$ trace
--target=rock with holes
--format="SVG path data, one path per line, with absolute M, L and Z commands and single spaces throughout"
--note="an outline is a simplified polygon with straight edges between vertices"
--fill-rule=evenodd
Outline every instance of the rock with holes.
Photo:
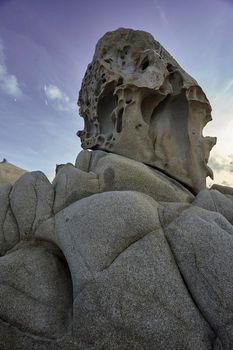
M 11 207 L 15 218 L 18 224 L 19 231 L 22 238 L 32 236 L 36 229 L 42 222 L 51 217 L 52 213 L 54 197 L 54 191 L 52 186 L 45 175 L 41 172 L 38 171 L 36 172 L 27 173 L 20 178 L 14 185 L 11 192 L 10 197 Z
M 84 119 L 84 130 L 78 133 L 84 149 L 100 149 L 119 154 L 139 161 L 157 167 L 181 182 L 187 185 L 197 192 L 206 186 L 206 176 L 213 176 L 207 165 L 210 150 L 216 142 L 216 138 L 202 136 L 202 130 L 206 123 L 211 120 L 211 109 L 208 99 L 195 80 L 184 71 L 175 60 L 149 33 L 122 28 L 115 31 L 106 33 L 97 44 L 93 60 L 87 69 L 82 85 L 79 98 L 80 112 Z

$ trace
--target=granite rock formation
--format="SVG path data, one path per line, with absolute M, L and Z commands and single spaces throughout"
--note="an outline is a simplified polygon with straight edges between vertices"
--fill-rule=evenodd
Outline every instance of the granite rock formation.
M 51 184 L 42 172 L 25 173 L 14 185 L 0 186 L 0 350 L 7 350 L 140 350 L 144 349 L 159 350 L 231 350 L 233 346 L 233 189 L 217 185 L 212 189 L 205 189 L 205 178 L 209 170 L 206 164 L 210 147 L 214 142 L 201 136 L 204 118 L 210 111 L 209 102 L 195 81 L 187 75 L 161 46 L 147 33 L 123 29 L 106 34 L 97 45 L 94 61 L 97 75 L 91 75 L 92 68 L 88 68 L 80 95 L 81 111 L 85 119 L 85 131 L 81 133 L 84 148 L 92 148 L 79 153 L 74 165 L 68 164 L 58 167 L 56 177 Z M 117 79 L 124 79 L 122 95 L 130 93 L 132 99 L 127 105 L 136 107 L 126 116 L 127 108 L 119 97 L 119 90 L 116 86 L 106 98 L 95 93 L 95 83 L 100 82 L 100 91 L 105 90 L 99 56 L 104 53 Z M 137 53 L 142 61 L 142 50 L 148 50 L 146 43 L 162 57 L 157 59 L 157 54 L 146 51 L 150 65 L 132 74 L 130 61 Z M 116 93 L 118 98 L 113 115 L 123 107 L 121 133 L 114 129 L 120 122 L 116 120 L 111 125 L 111 99 Z M 114 56 L 119 47 L 127 47 L 124 76 L 119 71 L 123 58 Z M 115 139 L 112 148 L 106 141 L 110 129 Z M 176 95 L 174 88 L 182 79 L 183 86 Z M 135 123 L 140 120 L 142 131 L 136 134 Z M 96 143 L 99 136 L 96 129 L 104 127 L 100 133 L 103 143 Z M 152 132 L 156 140 L 156 147 L 151 147 Z M 170 62 L 171 67 L 165 71 L 164 62 Z M 144 72 L 152 63 L 151 74 Z M 189 100 L 191 85 L 195 94 Z M 164 166 L 165 156 L 169 165 L 165 171 Z M 150 125 L 150 119 L 156 120 L 154 126 Z M 132 48 L 132 38 L 138 39 Z M 147 121 L 142 122 L 143 115 L 148 117 Z M 195 135 L 189 130 L 199 130 Z
M 79 98 L 80 113 L 85 123 L 84 130 L 78 133 L 84 149 L 97 149 L 104 150 L 122 155 L 156 167 L 172 177 L 187 185 L 197 193 L 206 186 L 206 176 L 212 176 L 212 172 L 207 165 L 210 150 L 216 142 L 216 138 L 202 136 L 202 128 L 211 120 L 211 107 L 206 96 L 196 81 L 185 72 L 168 52 L 148 33 L 123 29 L 113 32 L 106 33 L 97 45 L 92 63 L 88 67 L 82 85 Z

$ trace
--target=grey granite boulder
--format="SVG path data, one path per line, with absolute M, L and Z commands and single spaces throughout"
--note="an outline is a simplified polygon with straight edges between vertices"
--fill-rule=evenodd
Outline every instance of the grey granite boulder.
M 0 255 L 4 255 L 8 250 L 12 248 L 18 243 L 19 239 L 19 233 L 16 220 L 15 221 L 14 215 L 11 208 L 10 201 L 10 194 L 12 189 L 12 185 L 3 185 L 1 186 L 0 187 Z
M 202 129 L 210 119 L 211 107 L 204 93 L 193 78 L 188 75 L 162 46 L 147 33 L 125 29 L 120 30 L 105 35 L 97 45 L 92 64 L 88 66 L 79 97 L 80 111 L 85 120 L 84 130 L 79 133 L 85 150 L 78 155 L 75 163 L 57 167 L 57 174 L 52 185 L 41 171 L 24 174 L 13 186 L 0 186 L 0 350 L 213 350 L 233 350 L 233 190 L 219 187 L 209 190 L 205 187 L 206 175 L 213 175 L 207 165 L 209 152 L 216 139 L 202 136 Z
M 54 191 L 51 184 L 43 173 L 38 171 L 39 172 L 35 172 L 27 173 L 20 178 L 14 185 L 10 195 L 10 199 L 11 207 L 17 222 L 20 234 L 22 238 L 27 237 L 33 234 L 38 226 L 47 219 L 52 216 L 53 212 Z
M 89 174 L 95 173 L 97 176 L 99 184 L 99 192 L 102 192 L 116 190 L 116 191 L 123 190 L 131 190 L 141 192 L 149 195 L 157 201 L 187 202 L 191 202 L 194 198 L 193 194 L 178 182 L 162 173 L 156 169 L 134 160 L 115 154 L 109 153 L 102 151 L 81 151 L 76 160 L 76 167 L 87 169 Z
M 99 192 L 99 184 L 97 175 L 93 173 L 89 172 L 85 172 L 76 168 L 72 164 L 67 164 L 59 170 L 57 175 L 54 180 L 53 183 L 55 194 L 53 209 L 54 213 L 56 213 L 68 206 L 70 204 L 83 198 L 91 195 L 95 193 Z
M 233 325 L 232 321 L 233 317 L 232 311 L 233 289 L 233 227 L 225 217 L 217 212 L 209 211 L 196 206 L 192 206 L 186 209 L 170 223 L 167 226 L 165 220 L 164 230 L 166 238 L 187 288 L 195 304 L 202 314 L 204 318 L 208 323 L 221 344 L 223 349 L 233 349 Z M 226 199 L 226 206 L 229 200 Z
M 72 285 L 69 270 L 66 263 L 58 249 L 50 243 L 35 242 L 23 242 L 15 247 L 11 252 L 0 258 L 0 319 L 23 332 L 38 336 L 55 339 L 67 333 L 71 324 L 72 308 Z

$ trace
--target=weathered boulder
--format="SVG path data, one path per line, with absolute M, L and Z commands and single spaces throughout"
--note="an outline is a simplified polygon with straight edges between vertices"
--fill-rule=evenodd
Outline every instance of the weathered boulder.
M 88 171 L 97 175 L 99 186 L 98 192 L 126 190 L 138 191 L 149 195 L 157 201 L 190 202 L 194 200 L 194 195 L 185 187 L 175 180 L 158 171 L 158 170 L 137 161 L 121 156 L 114 154 L 101 151 L 81 151 L 76 160 L 76 167 L 83 167 L 89 170 Z
M 149 33 L 122 28 L 115 31 L 106 33 L 98 42 L 92 62 L 88 67 L 82 85 L 79 98 L 80 112 L 84 119 L 84 130 L 79 132 L 83 149 L 100 149 L 119 154 L 156 167 L 190 187 L 196 192 L 206 187 L 206 176 L 212 176 L 212 172 L 207 165 L 210 150 L 216 142 L 216 138 L 202 136 L 202 128 L 211 120 L 211 109 L 208 99 L 196 81 L 187 74 L 174 59 Z
M 196 306 L 201 312 L 203 317 L 208 323 L 221 344 L 223 349 L 233 349 L 233 316 L 232 312 L 233 288 L 233 227 L 225 217 L 218 212 L 206 210 L 202 208 L 198 208 L 196 205 L 186 209 L 167 226 L 165 221 L 164 229 L 165 235 L 184 281 Z M 227 206 L 229 200 L 226 198 L 225 206 Z
M 36 229 L 41 223 L 47 219 L 52 216 L 53 212 L 54 190 L 51 184 L 43 173 L 38 171 L 39 172 L 35 172 L 27 173 L 20 178 L 14 185 L 10 195 L 10 199 L 11 207 L 18 225 L 20 236 L 23 238 L 33 235 Z
M 210 117 L 211 108 L 205 95 L 194 79 L 187 74 L 159 43 L 147 33 L 125 29 L 120 29 L 104 36 L 97 45 L 92 64 L 88 68 L 81 90 L 79 101 L 85 124 L 84 131 L 80 133 L 83 147 L 93 149 L 81 151 L 74 163 L 57 167 L 57 174 L 52 185 L 42 172 L 27 173 L 13 185 L 0 186 L 0 350 L 148 350 L 212 350 L 233 350 L 233 189 L 220 187 L 210 190 L 205 188 L 205 177 L 212 172 L 207 167 L 208 156 L 215 139 L 202 137 L 202 129 Z
M 53 183 L 55 194 L 53 209 L 54 213 L 56 213 L 68 206 L 69 204 L 98 192 L 99 192 L 99 186 L 98 177 L 93 173 L 83 171 L 76 168 L 72 164 L 67 164 L 59 170 L 57 175 L 54 180 Z
M 0 258 L 0 319 L 24 333 L 51 339 L 56 339 L 61 337 L 69 331 L 72 319 L 72 285 L 68 267 L 57 247 L 50 243 L 40 242 L 22 242 L 11 251 L 4 256 Z M 0 349 L 17 349 L 17 347 L 11 347 L 10 344 L 16 344 L 16 339 L 5 338 L 6 344 Z M 5 336 L 0 327 L 0 338 Z
M 18 243 L 19 239 L 19 233 L 16 220 L 15 221 L 14 215 L 11 209 L 10 201 L 9 197 L 12 189 L 12 185 L 3 185 L 1 186 L 0 187 L 0 255 L 4 255 L 8 250 L 12 248 Z

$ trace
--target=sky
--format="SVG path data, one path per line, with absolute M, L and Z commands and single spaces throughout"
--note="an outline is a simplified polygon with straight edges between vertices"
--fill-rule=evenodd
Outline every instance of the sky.
M 83 129 L 83 119 L 79 116 L 76 102 L 81 84 L 87 65 L 92 59 L 96 42 L 105 32 L 122 27 L 144 30 L 150 32 L 174 57 L 185 70 L 196 79 L 206 94 L 213 108 L 212 116 L 214 120 L 204 129 L 204 135 L 217 136 L 218 141 L 212 152 L 209 164 L 214 171 L 215 177 L 214 182 L 233 187 L 233 0 L 120 0 L 114 1 L 108 0 L 0 0 L 0 159 L 5 158 L 10 162 L 27 170 L 41 170 L 52 180 L 56 164 L 73 163 L 81 148 L 76 132 Z

